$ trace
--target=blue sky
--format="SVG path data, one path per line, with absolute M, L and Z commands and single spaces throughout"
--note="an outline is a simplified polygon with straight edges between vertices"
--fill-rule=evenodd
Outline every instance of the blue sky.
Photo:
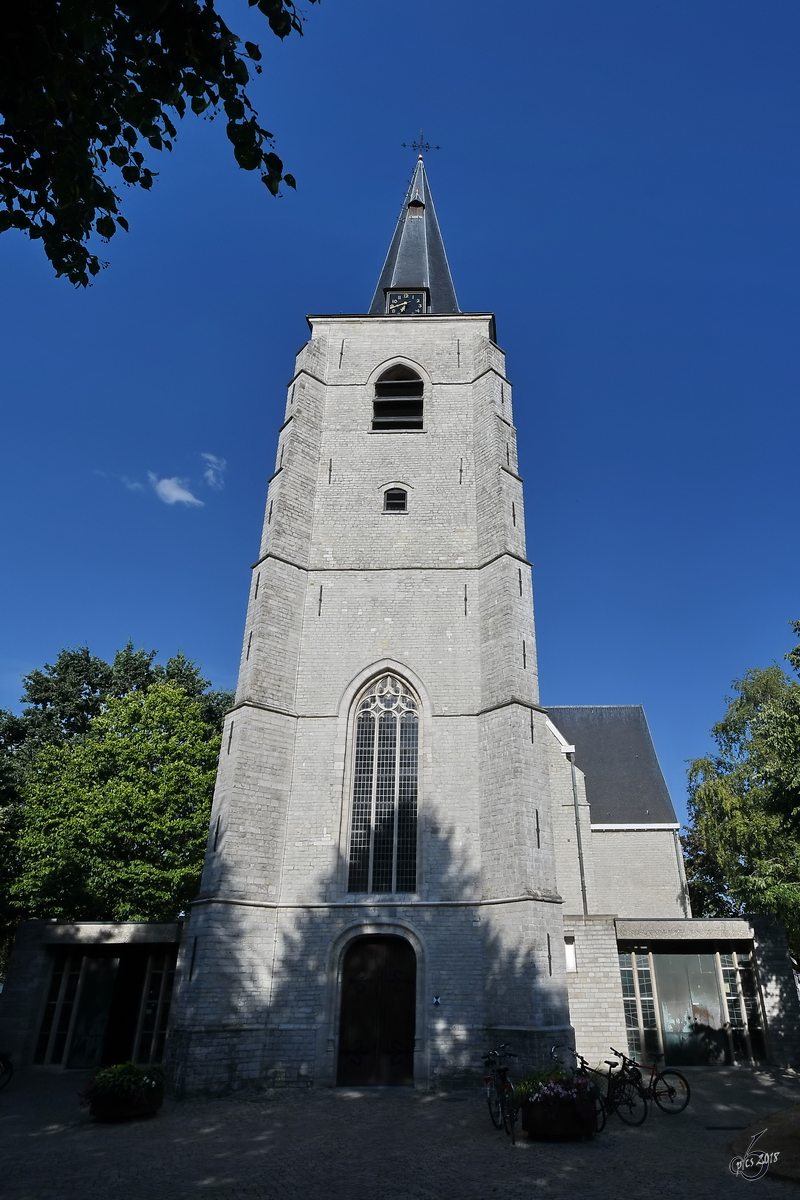
M 420 128 L 443 149 L 428 156 L 430 178 L 462 309 L 494 310 L 512 381 L 534 577 L 543 703 L 643 703 L 674 800 L 684 807 L 686 759 L 704 752 L 733 676 L 780 658 L 793 643 L 787 621 L 800 615 L 796 444 L 800 254 L 800 10 L 794 0 L 629 0 L 510 0 L 501 6 L 455 0 L 399 5 L 368 0 L 328 0 L 307 8 L 306 37 L 280 44 L 243 0 L 228 0 L 223 10 L 234 30 L 262 44 L 266 67 L 250 91 L 300 189 L 277 202 L 234 162 L 220 121 L 184 120 L 175 152 L 149 164 L 161 172 L 150 196 L 122 189 L 131 229 L 102 252 L 111 264 L 85 293 L 52 276 L 39 247 L 13 232 L 0 237 L 3 583 L 0 593 L 0 705 L 15 706 L 22 673 L 54 658 L 62 645 L 84 644 L 105 657 L 126 641 L 195 657 L 217 686 L 234 686 L 248 583 L 293 355 L 306 338 L 305 313 L 367 308 L 414 160 L 402 147 Z M 174 499 L 181 487 L 203 504 Z

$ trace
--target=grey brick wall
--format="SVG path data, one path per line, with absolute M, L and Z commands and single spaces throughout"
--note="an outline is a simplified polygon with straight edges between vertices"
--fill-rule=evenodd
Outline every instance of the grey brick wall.
M 577 971 L 567 974 L 570 1014 L 575 1033 L 575 1048 L 594 1066 L 605 1070 L 604 1061 L 610 1057 L 610 1046 L 625 1050 L 627 1043 L 614 918 L 601 915 L 586 917 L 564 914 L 564 935 L 574 936 Z
M 511 399 L 502 352 L 488 339 L 489 316 L 443 318 L 312 318 L 312 338 L 298 356 L 268 495 L 261 550 L 251 586 L 235 711 L 227 718 L 202 891 L 205 903 L 194 906 L 181 956 L 171 1045 L 174 1074 L 184 1093 L 260 1083 L 333 1082 L 336 1056 L 339 973 L 348 938 L 371 928 L 396 928 L 416 946 L 419 972 L 417 1060 L 419 1082 L 453 1080 L 480 1069 L 480 1052 L 504 1030 L 532 1064 L 569 1022 L 550 795 L 553 772 L 538 695 L 530 570 L 525 558 L 524 517 Z M 421 697 L 418 893 L 359 905 L 347 895 L 352 703 L 362 685 L 383 668 L 401 673 Z M 371 427 L 374 380 L 398 359 L 415 367 L 424 379 L 424 432 L 373 433 Z M 382 491 L 394 483 L 407 488 L 408 513 L 384 514 Z
M 684 917 L 684 884 L 675 844 L 675 835 L 672 830 L 594 831 L 591 836 L 591 843 L 596 885 L 596 902 L 599 910 L 616 913 L 619 917 Z

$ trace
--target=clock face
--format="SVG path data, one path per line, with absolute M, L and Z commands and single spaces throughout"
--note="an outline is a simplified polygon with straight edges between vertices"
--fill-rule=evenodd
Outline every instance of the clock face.
M 426 294 L 421 291 L 389 291 L 387 298 L 387 314 L 392 315 L 415 315 L 424 314 L 426 310 Z

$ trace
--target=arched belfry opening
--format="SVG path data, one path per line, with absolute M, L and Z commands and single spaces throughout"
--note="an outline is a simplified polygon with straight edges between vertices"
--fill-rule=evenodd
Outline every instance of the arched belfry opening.
M 341 999 L 337 1079 L 337 1086 L 412 1086 L 414 1082 L 414 1053 L 416 1018 L 416 953 L 406 938 L 394 935 L 372 935 L 357 938 L 348 946 L 343 959 L 341 979 Z
M 422 379 L 414 370 L 403 364 L 397 364 L 382 373 L 375 385 L 372 427 L 373 431 L 421 430 L 423 426 L 423 400 L 424 384 Z

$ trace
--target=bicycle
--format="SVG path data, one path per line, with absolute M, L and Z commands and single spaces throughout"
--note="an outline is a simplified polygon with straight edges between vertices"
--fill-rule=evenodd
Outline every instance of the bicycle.
M 11 1080 L 13 1073 L 13 1066 L 10 1057 L 7 1053 L 0 1051 L 0 1090 L 6 1086 Z
M 616 1112 L 623 1122 L 632 1126 L 640 1126 L 646 1119 L 649 1111 L 647 1101 L 639 1086 L 638 1081 L 620 1069 L 620 1074 L 614 1076 L 613 1071 L 621 1064 L 608 1060 L 604 1060 L 609 1067 L 607 1093 L 604 1099 L 609 1113 Z
M 504 1128 L 507 1135 L 511 1137 L 512 1145 L 515 1144 L 514 1126 L 516 1119 L 516 1108 L 513 1085 L 508 1078 L 508 1065 L 504 1060 L 517 1057 L 508 1051 L 508 1044 L 503 1044 L 497 1048 L 488 1052 L 484 1059 L 485 1074 L 484 1079 L 486 1096 L 491 1120 L 496 1129 Z
M 608 1117 L 616 1113 L 624 1123 L 634 1126 L 642 1125 L 648 1114 L 647 1100 L 640 1093 L 634 1080 L 622 1074 L 614 1075 L 613 1071 L 621 1065 L 606 1059 L 609 1069 L 607 1073 L 590 1066 L 587 1060 L 575 1051 L 569 1048 L 576 1061 L 576 1072 L 589 1082 L 594 1096 L 597 1132 L 601 1132 L 605 1125 Z M 588 1079 L 590 1075 L 605 1080 L 605 1095 L 601 1092 L 597 1083 Z
M 605 1126 L 607 1115 L 605 1103 L 596 1082 L 590 1079 L 589 1075 L 595 1075 L 605 1079 L 605 1074 L 591 1067 L 585 1058 L 568 1045 L 556 1045 L 551 1048 L 550 1058 L 561 1064 L 557 1051 L 565 1048 L 576 1060 L 575 1073 L 586 1081 L 586 1086 L 594 1105 L 595 1115 L 595 1131 L 600 1134 Z
M 650 1070 L 650 1075 L 646 1082 L 642 1072 L 648 1069 L 645 1065 L 639 1063 L 611 1047 L 613 1053 L 622 1060 L 623 1068 L 631 1078 L 635 1080 L 644 1099 L 652 1099 L 662 1111 L 670 1115 L 677 1114 L 685 1110 L 689 1102 L 691 1093 L 688 1081 L 681 1073 L 673 1069 L 657 1070 L 658 1061 L 664 1058 L 663 1054 L 654 1055 Z

